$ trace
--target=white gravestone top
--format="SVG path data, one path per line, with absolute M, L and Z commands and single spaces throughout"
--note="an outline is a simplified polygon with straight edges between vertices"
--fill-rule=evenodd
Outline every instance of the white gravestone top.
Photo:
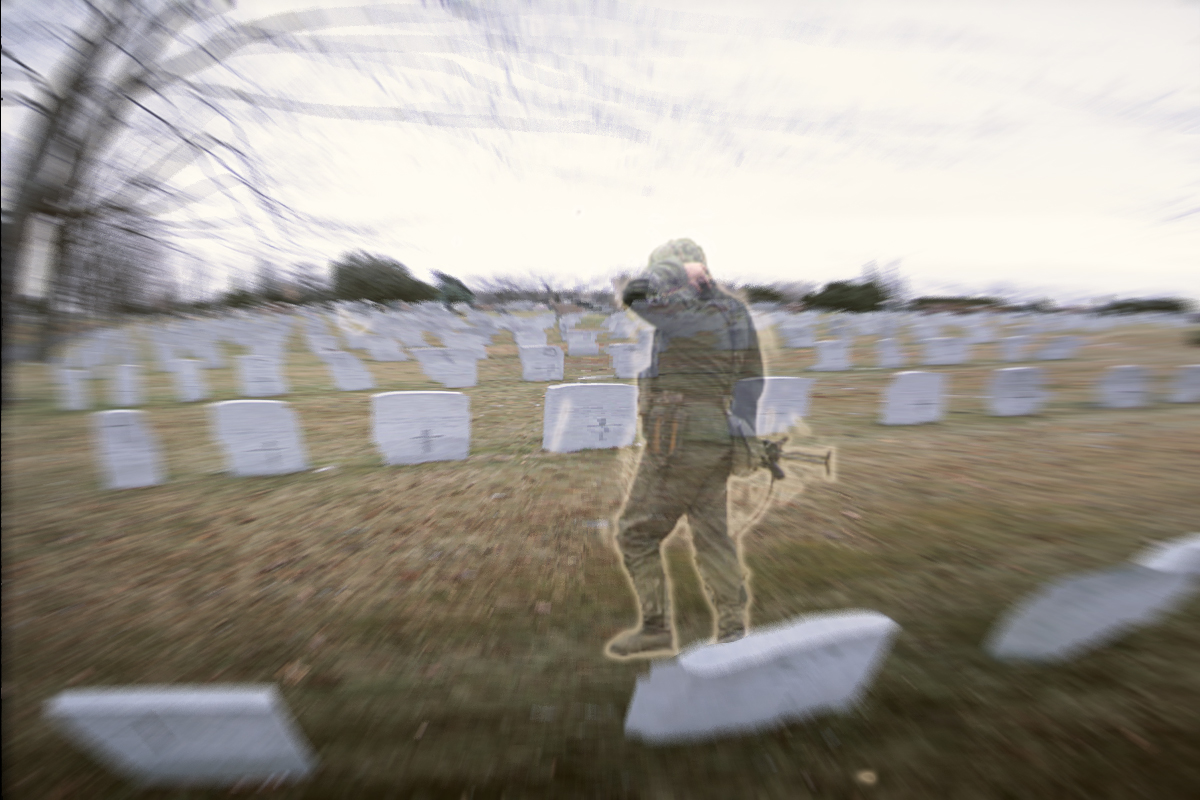
M 98 412 L 92 416 L 104 486 L 107 489 L 125 489 L 157 485 L 164 482 L 163 464 L 157 443 L 148 426 L 145 412 L 133 410 L 113 410 Z
M 88 381 L 90 377 L 89 371 L 85 369 L 67 368 L 58 368 L 56 372 L 59 384 L 60 394 L 60 408 L 64 410 L 87 410 L 90 406 Z
M 617 377 L 623 379 L 632 379 L 638 377 L 651 366 L 651 347 L 636 343 L 611 343 L 605 348 L 610 357 L 612 366 Z
M 111 401 L 113 405 L 120 407 L 128 407 L 142 405 L 141 366 L 136 364 L 121 364 L 113 367 L 111 382 Z
M 564 374 L 564 354 L 560 346 L 543 345 L 545 346 L 524 346 L 517 348 L 522 370 L 522 381 L 562 381 Z
M 879 422 L 885 425 L 913 425 L 937 422 L 942 418 L 944 411 L 944 388 L 945 378 L 944 374 L 915 371 L 897 373 L 885 391 Z
M 469 456 L 471 423 L 469 396 L 459 392 L 426 391 L 380 393 L 372 396 L 372 421 L 373 439 L 387 465 L 416 464 L 435 461 L 464 460 Z
M 1038 413 L 1048 398 L 1048 393 L 1044 388 L 1044 372 L 1038 367 L 1016 367 L 995 370 L 992 375 L 988 400 L 991 414 L 997 416 L 1015 416 L 1032 415 Z
M 302 471 L 309 467 L 296 414 L 285 402 L 261 400 L 236 400 L 214 403 L 209 406 L 214 433 L 226 454 L 227 470 L 238 476 L 259 476 L 287 474 Z
M 597 337 L 600 331 L 594 330 L 566 330 L 563 337 L 567 343 L 568 349 L 567 354 L 573 356 L 590 356 L 599 354 L 599 346 L 597 342 Z
M 1172 391 L 1168 398 L 1169 402 L 1178 403 L 1200 403 L 1200 364 L 1182 366 L 1177 369 L 1174 376 Z
M 1037 360 L 1066 360 L 1075 357 L 1076 352 L 1083 342 L 1082 338 L 1078 336 L 1061 336 L 1050 339 L 1037 354 Z
M 808 369 L 814 371 L 845 371 L 851 369 L 851 364 L 849 344 L 846 339 L 819 340 L 815 343 L 817 359 L 817 363 Z
M 367 339 L 366 346 L 371 359 L 378 362 L 400 362 L 408 360 L 407 354 L 402 351 L 395 339 L 384 336 L 372 336 Z
M 785 433 L 799 420 L 807 416 L 811 389 L 816 380 L 810 378 L 772 376 L 761 378 L 751 378 L 738 381 L 734 389 L 732 413 L 745 419 L 750 405 L 754 400 L 754 393 L 758 392 L 756 415 L 753 421 L 755 434 L 762 436 Z
M 52 698 L 45 705 L 45 715 L 71 739 L 116 772 L 145 786 L 227 786 L 248 781 L 267 783 L 299 780 L 309 776 L 316 762 L 308 744 L 290 716 L 275 687 L 259 685 L 148 686 L 66 690 Z
M 206 399 L 209 395 L 205 379 L 202 370 L 203 362 L 195 359 L 172 359 L 171 364 L 171 370 L 174 375 L 177 400 L 184 403 L 200 401 Z
M 525 328 L 518 328 L 513 330 L 514 340 L 518 347 L 547 346 L 547 341 L 546 331 L 542 330 L 537 330 Z
M 1022 360 L 1024 352 L 1030 341 L 1029 335 L 1017 335 L 1000 339 L 1002 355 L 1002 360 L 1008 362 L 1014 362 Z
M 906 365 L 906 359 L 896 338 L 881 338 L 876 343 L 877 367 L 884 369 L 900 369 Z
M 1148 568 L 1166 572 L 1179 573 L 1200 576 L 1200 532 L 1175 539 L 1158 543 L 1148 548 L 1133 559 L 1134 563 Z
M 969 358 L 970 343 L 964 337 L 937 337 L 924 340 L 923 365 L 940 366 L 964 364 Z
M 470 351 L 447 348 L 413 348 L 412 353 L 417 359 L 425 375 L 449 388 L 463 388 L 475 386 L 477 382 L 478 369 L 476 355 Z
M 1195 577 L 1184 573 L 1166 572 L 1135 564 L 1083 574 L 1049 584 L 1018 603 L 1008 612 L 989 637 L 987 649 L 995 658 L 1047 661 L 1068 659 L 1112 641 L 1132 629 L 1153 623 L 1182 602 L 1196 587 Z
M 326 364 L 331 374 L 336 389 L 340 391 L 358 391 L 374 389 L 375 383 L 370 372 L 364 364 L 351 353 L 339 350 L 322 353 L 322 359 Z
M 658 744 L 749 734 L 828 712 L 844 712 L 861 701 L 874 675 L 878 672 L 900 627 L 894 621 L 875 611 L 854 611 L 805 616 L 777 626 L 760 629 L 733 643 L 702 645 L 689 649 L 673 661 L 653 663 L 648 676 L 639 678 L 625 721 L 626 735 Z
M 619 448 L 632 445 L 636 436 L 637 424 L 637 387 L 629 384 L 563 384 L 549 387 L 545 397 L 543 440 L 543 450 L 563 453 L 589 449 Z
M 1099 404 L 1107 408 L 1134 408 L 1148 405 L 1148 371 L 1145 367 L 1134 365 L 1111 366 L 1102 376 L 1098 382 L 1097 389 Z
M 254 355 L 243 355 L 237 357 L 240 388 L 243 395 L 249 397 L 268 397 L 288 394 L 288 388 L 282 374 L 281 363 L 275 359 Z

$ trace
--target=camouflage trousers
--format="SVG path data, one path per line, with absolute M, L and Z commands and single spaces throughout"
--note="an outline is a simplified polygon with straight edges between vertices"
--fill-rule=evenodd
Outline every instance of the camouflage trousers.
M 744 572 L 734 539 L 729 535 L 727 516 L 727 483 L 733 458 L 730 444 L 686 441 L 669 449 L 648 447 L 639 465 L 636 477 L 618 524 L 617 543 L 640 604 L 644 627 L 670 627 L 661 545 L 685 514 L 691 529 L 698 571 L 710 602 L 716 610 L 718 636 L 745 624 L 747 597 Z

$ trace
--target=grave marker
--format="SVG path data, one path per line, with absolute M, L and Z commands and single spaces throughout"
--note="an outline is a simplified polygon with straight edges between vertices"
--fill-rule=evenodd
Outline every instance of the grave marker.
M 876 341 L 877 367 L 884 369 L 899 369 L 905 366 L 906 360 L 904 355 L 900 348 L 898 340 L 894 338 L 883 338 Z
M 142 396 L 140 365 L 136 364 L 120 364 L 113 367 L 111 382 L 111 399 L 112 405 L 120 407 L 128 407 L 141 405 L 143 401 Z
M 1108 368 L 1097 383 L 1098 402 L 1102 407 L 1123 409 L 1142 407 L 1148 405 L 1148 371 L 1145 367 L 1134 365 L 1123 365 Z
M 92 416 L 97 446 L 97 453 L 103 476 L 103 484 L 105 489 L 126 489 L 157 485 L 164 482 L 164 471 L 158 446 L 148 426 L 145 412 L 133 410 L 113 410 L 98 412 Z
M 258 476 L 287 474 L 307 470 L 308 462 L 296 414 L 286 402 L 263 400 L 235 400 L 209 404 L 213 431 L 226 456 L 227 471 L 239 476 Z
M 753 421 L 755 435 L 762 436 L 785 433 L 799 420 L 807 416 L 811 389 L 816 381 L 810 378 L 771 376 L 769 377 L 741 379 L 735 385 L 731 413 L 742 419 L 747 419 L 757 393 L 757 410 Z
M 372 396 L 372 437 L 386 464 L 392 465 L 425 463 L 435 461 L 464 460 L 469 456 L 471 421 L 469 396 L 459 392 L 429 391 L 379 393 Z
M 808 368 L 812 371 L 845 371 L 851 369 L 851 363 L 849 345 L 846 339 L 817 340 L 816 345 L 817 364 Z
M 1167 400 L 1173 403 L 1200 403 L 1200 364 L 1182 366 L 1177 369 L 1174 375 L 1172 391 Z
M 281 364 L 278 360 L 256 355 L 242 355 L 237 357 L 237 362 L 241 394 L 248 397 L 268 397 L 288 394 L 288 388 L 281 370 Z
M 340 391 L 358 391 L 374 389 L 375 383 L 371 374 L 364 364 L 350 352 L 340 351 L 323 352 L 322 358 L 329 370 L 336 389 Z
M 203 365 L 203 361 L 192 359 L 173 359 L 170 363 L 174 378 L 177 401 L 187 403 L 207 399 L 209 392 L 201 369 Z
M 701 645 L 684 651 L 676 660 L 652 663 L 649 675 L 638 679 L 625 722 L 625 735 L 661 744 L 754 733 L 826 712 L 845 712 L 859 702 L 884 661 L 900 625 L 878 612 L 863 611 L 808 615 L 777 626 L 753 631 L 742 639 L 730 643 Z
M 60 392 L 60 408 L 64 410 L 87 410 L 90 406 L 88 381 L 90 378 L 90 373 L 88 369 L 60 368 L 56 370 Z
M 916 371 L 898 372 L 885 391 L 879 421 L 882 425 L 916 425 L 940 421 L 944 412 L 944 374 Z
M 47 701 L 44 714 L 69 738 L 117 773 L 146 786 L 168 787 L 197 786 L 223 787 L 246 781 L 266 783 L 300 780 L 310 774 L 316 761 L 274 686 L 153 686 L 66 690 Z
M 563 381 L 564 369 L 564 355 L 561 347 L 545 345 L 541 346 L 518 347 L 518 353 L 522 369 L 522 381 Z
M 543 434 L 543 450 L 564 453 L 588 449 L 618 448 L 631 445 L 635 439 L 637 427 L 637 386 L 625 384 L 563 384 L 547 388 L 545 399 Z
M 1032 367 L 1018 367 L 993 370 L 988 398 L 990 413 L 996 416 L 1016 416 L 1037 414 L 1049 395 L 1043 387 L 1044 375 L 1040 368 Z

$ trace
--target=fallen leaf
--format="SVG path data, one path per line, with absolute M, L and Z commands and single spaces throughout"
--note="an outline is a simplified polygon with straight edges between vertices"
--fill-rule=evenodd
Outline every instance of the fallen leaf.
M 282 667 L 274 676 L 279 679 L 287 686 L 293 686 L 300 682 L 310 671 L 311 667 L 300 662 L 302 661 L 296 660 Z
M 414 736 L 414 740 L 420 740 L 423 736 L 427 729 L 428 725 L 428 721 L 423 721 L 418 728 Z
M 845 510 L 841 512 L 843 515 L 852 519 L 858 520 L 862 519 L 861 515 L 853 511 Z
M 538 601 L 535 606 L 535 612 L 540 615 L 547 615 L 551 613 L 552 606 L 550 602 Z
M 858 783 L 868 786 L 876 785 L 877 780 L 877 776 L 875 772 L 870 770 L 863 770 L 856 773 L 855 778 Z

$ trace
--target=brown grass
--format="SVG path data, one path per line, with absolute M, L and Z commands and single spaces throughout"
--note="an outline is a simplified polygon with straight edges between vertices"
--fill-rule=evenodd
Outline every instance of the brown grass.
M 823 609 L 872 608 L 897 619 L 904 630 L 864 705 L 852 715 L 819 718 L 768 734 L 688 747 L 651 748 L 623 738 L 622 719 L 640 666 L 604 660 L 601 644 L 634 620 L 634 607 L 605 529 L 587 523 L 613 517 L 622 502 L 621 457 L 610 450 L 556 456 L 540 452 L 542 384 L 522 383 L 512 340 L 503 335 L 472 389 L 473 439 L 469 462 L 382 468 L 369 440 L 369 392 L 335 393 L 323 366 L 294 339 L 287 372 L 314 468 L 336 468 L 277 478 L 226 478 L 202 406 L 176 404 L 166 375 L 148 371 L 149 415 L 168 457 L 169 484 L 115 493 L 98 490 L 86 413 L 59 412 L 45 367 L 22 364 L 16 378 L 21 401 L 4 411 L 4 788 L 11 798 L 206 797 L 204 792 L 138 792 L 77 752 L 41 719 L 41 703 L 68 686 L 201 682 L 277 682 L 322 761 L 312 782 L 271 792 L 274 797 L 459 797 L 1184 798 L 1200 787 L 1195 745 L 1200 739 L 1200 605 L 1194 601 L 1167 621 L 1062 667 L 1008 666 L 991 661 L 979 646 L 992 622 L 1018 597 L 1053 577 L 1121 562 L 1146 543 L 1200 529 L 1200 408 L 1167 404 L 1125 412 L 1092 408 L 1089 388 L 1104 366 L 1143 363 L 1160 375 L 1197 359 L 1178 331 L 1135 327 L 1096 336 L 1075 361 L 1047 363 L 1055 399 L 1038 418 L 986 417 L 981 396 L 995 361 L 937 369 L 951 374 L 949 415 L 942 425 L 888 429 L 873 422 L 886 373 L 872 370 L 818 376 L 809 425 L 821 440 L 839 447 L 840 478 L 773 507 L 744 540 L 760 625 Z M 681 539 L 669 548 L 683 642 L 707 636 L 710 621 Z M 410 363 L 369 364 L 381 390 L 437 388 Z M 809 352 L 788 350 L 772 357 L 772 374 L 803 374 Z M 566 380 L 607 372 L 606 358 L 568 358 Z M 209 370 L 215 400 L 235 398 L 232 370 Z M 873 787 L 855 781 L 861 769 L 878 773 Z

